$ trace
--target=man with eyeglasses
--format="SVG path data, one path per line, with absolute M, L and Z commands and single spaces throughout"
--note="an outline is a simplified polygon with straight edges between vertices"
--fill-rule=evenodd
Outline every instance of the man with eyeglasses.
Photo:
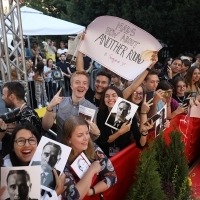
M 41 185 L 54 189 L 56 185 L 55 179 L 52 171 L 56 164 L 60 161 L 61 157 L 62 150 L 60 146 L 54 143 L 50 142 L 49 142 L 44 145 L 43 150 L 41 156 L 41 160 L 39 161 L 33 161 L 31 164 L 32 166 L 37 165 L 41 165 L 41 171 L 42 169 L 41 176 Z M 60 173 L 61 172 L 57 170 L 58 176 Z

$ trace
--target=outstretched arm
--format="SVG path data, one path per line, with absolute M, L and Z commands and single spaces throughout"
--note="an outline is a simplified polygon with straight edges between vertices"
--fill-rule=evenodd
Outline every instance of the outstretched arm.
M 139 87 L 145 78 L 147 76 L 148 72 L 146 69 L 145 71 L 141 73 L 138 77 L 135 77 L 137 78 L 133 80 L 132 84 L 123 91 L 123 97 L 124 99 L 128 99 L 131 94 Z M 157 52 L 154 52 L 153 56 L 152 54 L 152 63 L 149 67 L 149 69 L 152 69 L 157 61 L 158 61 L 158 57 Z

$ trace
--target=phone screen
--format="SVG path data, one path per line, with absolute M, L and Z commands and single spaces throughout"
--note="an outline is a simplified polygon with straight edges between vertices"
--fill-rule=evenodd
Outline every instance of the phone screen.
M 154 91 L 150 91 L 146 92 L 146 102 L 147 102 L 154 97 Z
M 151 117 L 151 118 L 147 120 L 148 121 L 143 124 L 146 125 L 147 125 L 147 122 L 151 122 L 152 119 L 153 121 L 154 122 L 162 116 L 158 114 L 155 114 L 155 115 Z
M 184 107 L 187 107 L 189 105 L 190 101 L 190 99 L 185 99 L 183 103 Z

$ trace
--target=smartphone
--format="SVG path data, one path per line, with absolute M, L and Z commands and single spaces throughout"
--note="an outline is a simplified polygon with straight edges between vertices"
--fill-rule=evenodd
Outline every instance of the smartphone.
M 147 91 L 146 94 L 146 102 L 147 102 L 154 97 L 154 93 L 156 92 L 152 91 Z
M 190 101 L 189 97 L 187 100 L 186 98 L 183 102 L 183 106 L 186 107 L 189 105 Z
M 167 98 L 170 97 L 171 97 L 171 91 L 164 91 L 164 92 L 163 96 Z
M 196 97 L 197 96 L 197 92 L 188 92 L 184 95 L 187 97 L 189 96 L 190 97 Z
M 150 123 L 152 119 L 153 121 L 154 122 L 162 116 L 158 114 L 156 114 L 154 115 L 150 118 L 147 120 L 148 121 L 143 124 L 145 125 L 149 125 L 147 123 L 149 122 Z

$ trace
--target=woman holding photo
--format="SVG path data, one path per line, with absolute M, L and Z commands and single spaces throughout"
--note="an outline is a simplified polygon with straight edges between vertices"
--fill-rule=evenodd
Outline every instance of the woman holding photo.
M 11 135 L 10 144 L 10 153 L 4 159 L 3 166 L 6 167 L 24 166 L 28 166 L 36 150 L 36 149 L 41 137 L 37 130 L 33 125 L 29 123 L 24 123 L 26 124 L 20 124 L 16 126 Z M 61 195 L 60 195 L 64 190 L 65 189 L 64 185 L 65 181 L 65 177 L 64 173 L 60 176 L 58 176 L 56 170 L 54 169 L 53 171 L 55 176 L 56 182 L 56 188 L 50 192 L 50 194 L 46 192 L 42 193 L 43 194 L 41 198 L 41 200 L 59 200 L 61 199 Z
M 102 149 L 106 155 L 111 157 L 113 155 L 126 147 L 131 144 L 132 140 L 131 138 L 133 137 L 135 141 L 137 146 L 140 148 L 144 147 L 146 145 L 146 141 L 149 128 L 150 130 L 153 126 L 153 122 L 149 123 L 145 127 L 144 123 L 140 123 L 140 125 L 138 129 L 137 120 L 135 116 L 134 116 L 131 122 L 127 124 L 127 122 L 123 123 L 123 125 L 117 131 L 113 129 L 106 125 L 105 124 L 107 118 L 110 112 L 118 98 L 119 97 L 123 98 L 123 95 L 121 91 L 117 88 L 113 86 L 109 86 L 104 90 L 102 95 L 101 97 L 99 111 L 97 115 L 97 125 L 100 130 L 101 133 L 99 137 L 96 141 L 96 142 Z M 141 110 L 141 113 L 147 113 L 147 109 L 150 109 L 145 107 L 144 110 Z M 114 150 L 114 153 L 111 151 Z
M 153 102 L 153 98 L 149 99 L 146 98 L 148 98 L 144 88 L 143 86 L 139 86 L 132 94 L 128 100 L 135 104 L 139 106 L 139 107 L 135 115 L 135 116 L 137 120 L 139 126 L 141 123 L 145 123 L 147 120 L 147 114 L 150 109 L 150 106 L 153 105 L 152 100 Z M 168 120 L 167 119 L 165 123 L 164 121 L 164 128 L 168 128 L 170 125 L 170 121 Z
M 71 147 L 72 149 L 70 154 L 64 171 L 66 175 L 66 179 L 67 181 L 65 185 L 68 186 L 62 196 L 65 200 L 70 199 L 77 200 L 82 199 L 86 196 L 94 196 L 105 191 L 114 185 L 117 181 L 116 173 L 113 166 L 111 162 L 100 148 L 96 144 L 92 142 L 89 132 L 89 125 L 87 121 L 77 116 L 71 116 L 65 121 L 63 126 L 62 143 Z M 81 179 L 79 180 L 77 176 L 70 166 L 74 161 L 82 152 L 83 152 L 90 162 L 92 163 Z M 103 179 L 98 182 L 91 188 L 93 177 L 99 173 Z

